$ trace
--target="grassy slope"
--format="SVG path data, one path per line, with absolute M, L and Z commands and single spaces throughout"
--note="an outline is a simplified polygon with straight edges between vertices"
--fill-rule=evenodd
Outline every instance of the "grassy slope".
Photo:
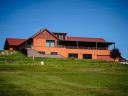
M 16 54 L 11 56 L 4 56 L 0 57 L 0 96 L 128 96 L 128 65 L 112 64 L 112 67 L 108 62 L 104 62 L 85 60 L 78 60 L 60 59 L 40 58 L 36 58 L 33 62 L 32 58 L 28 58 L 23 55 L 19 53 Z M 40 61 L 44 61 L 46 65 L 42 66 L 40 65 Z

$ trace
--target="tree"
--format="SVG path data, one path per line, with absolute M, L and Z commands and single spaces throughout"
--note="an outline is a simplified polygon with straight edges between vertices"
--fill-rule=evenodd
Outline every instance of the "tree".
M 121 57 L 121 53 L 118 48 L 115 48 L 111 50 L 110 54 L 111 58 L 113 58 L 115 62 L 116 58 L 120 58 Z

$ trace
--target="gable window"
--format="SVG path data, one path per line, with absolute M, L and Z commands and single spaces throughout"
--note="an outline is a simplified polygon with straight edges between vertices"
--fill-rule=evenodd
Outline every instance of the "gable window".
M 58 52 L 51 52 L 51 55 L 58 55 Z
M 55 40 L 46 40 L 46 46 L 49 47 L 54 47 L 55 45 Z
M 59 39 L 63 40 L 63 35 L 58 35 L 59 37 Z

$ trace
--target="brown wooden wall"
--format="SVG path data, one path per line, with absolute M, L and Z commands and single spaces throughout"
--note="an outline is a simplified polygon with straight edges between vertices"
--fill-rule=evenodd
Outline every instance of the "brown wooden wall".
M 57 39 L 52 35 L 48 32 L 46 31 L 44 31 L 42 32 L 33 38 L 34 43 L 33 41 L 34 46 L 45 46 L 46 39 L 47 40 L 55 40 L 55 46 L 57 46 Z

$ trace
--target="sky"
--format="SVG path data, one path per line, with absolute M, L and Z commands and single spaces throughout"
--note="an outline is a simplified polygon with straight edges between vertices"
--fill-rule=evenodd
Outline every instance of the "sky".
M 107 41 L 110 42 L 114 42 L 116 43 L 116 47 L 120 50 L 123 57 L 128 58 L 128 0 L 0 0 L 0 50 L 2 50 L 5 42 L 5 39 L 9 37 L 20 38 L 27 38 L 31 36 L 41 29 L 47 28 L 49 31 L 54 32 L 64 32 L 69 33 L 67 34 L 71 36 L 90 37 L 103 38 Z

